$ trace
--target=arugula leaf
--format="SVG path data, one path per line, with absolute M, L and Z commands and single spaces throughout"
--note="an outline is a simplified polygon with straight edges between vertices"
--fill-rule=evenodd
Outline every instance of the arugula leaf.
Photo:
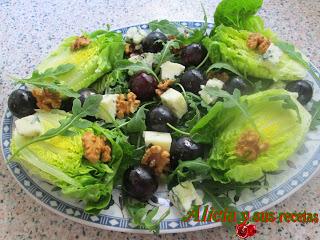
M 230 191 L 235 191 L 237 197 L 241 197 L 240 196 L 243 190 L 248 189 L 255 191 L 260 189 L 264 186 L 263 185 L 260 181 L 256 181 L 243 184 L 243 183 L 232 182 L 230 183 L 224 183 L 213 181 L 211 178 L 210 180 L 206 180 L 200 183 L 198 187 L 201 188 L 200 184 L 201 185 L 206 186 L 210 186 L 211 191 L 217 196 L 224 195 L 228 195 L 229 190 Z M 211 199 L 205 199 L 209 201 Z
M 285 109 L 291 109 L 295 111 L 297 115 L 298 119 L 298 122 L 301 123 L 301 118 L 299 109 L 295 102 L 292 100 L 291 96 L 287 95 L 277 95 L 279 96 L 270 97 L 269 100 L 272 101 L 283 101 L 282 107 Z
M 66 96 L 74 98 L 78 98 L 80 95 L 80 94 L 70 89 L 65 85 L 62 84 L 58 82 L 39 82 L 39 80 L 38 79 L 32 80 L 34 79 L 21 79 L 16 81 L 19 83 L 24 84 L 28 84 L 32 85 L 36 87 L 47 89 L 60 93 L 64 96 Z
M 179 165 L 177 167 L 168 177 L 168 189 L 173 189 L 171 188 L 175 186 L 181 182 L 188 180 L 195 181 L 200 181 L 206 179 L 211 178 L 210 173 L 211 166 L 205 161 L 199 158 L 198 159 L 187 161 L 179 161 Z
M 230 64 L 224 63 L 215 63 L 213 64 L 208 68 L 206 72 L 208 73 L 209 72 L 214 69 L 225 69 L 237 75 L 242 77 L 243 78 L 242 74 L 232 66 Z
M 277 46 L 284 52 L 292 59 L 299 63 L 307 69 L 312 75 L 316 80 L 320 80 L 320 78 L 314 71 L 310 66 L 307 61 L 303 58 L 302 54 L 298 51 L 296 49 L 292 44 L 282 41 L 278 41 L 274 43 Z
M 246 103 L 241 101 L 240 99 L 241 95 L 240 91 L 237 89 L 234 90 L 233 95 L 232 95 L 227 92 L 216 87 L 205 87 L 203 90 L 207 92 L 211 97 L 216 98 L 223 98 L 224 100 L 224 107 L 226 108 L 230 108 L 237 107 L 242 113 L 245 116 L 249 119 L 251 119 Z
M 181 46 L 179 44 L 178 42 L 174 40 L 171 40 L 165 43 L 163 48 L 159 54 L 155 55 L 155 56 L 154 60 L 156 64 L 155 73 L 159 74 L 158 73 L 160 72 L 160 68 L 163 63 L 170 60 L 174 57 L 174 55 L 171 51 L 172 48 L 177 49 Z
M 159 29 L 162 33 L 170 35 L 179 35 L 180 33 L 178 29 L 176 24 L 165 19 L 163 20 L 159 20 L 161 21 L 156 20 L 149 22 L 149 26 L 152 31 L 155 31 Z
M 121 60 L 115 63 L 115 70 L 120 71 L 124 71 L 126 70 L 132 73 L 133 74 L 140 72 L 144 72 L 150 74 L 155 77 L 156 81 L 160 81 L 157 75 L 152 69 L 150 66 L 145 63 L 141 62 L 134 63 L 128 60 Z
M 27 143 L 14 152 L 10 159 L 13 159 L 18 153 L 29 145 L 49 139 L 59 135 L 63 135 L 69 128 L 74 127 L 81 125 L 80 126 L 84 127 L 85 126 L 78 122 L 82 121 L 81 117 L 82 118 L 86 116 L 95 116 L 98 110 L 98 107 L 102 99 L 102 95 L 92 95 L 87 98 L 82 107 L 80 100 L 76 98 L 73 102 L 73 106 L 72 109 L 73 115 L 67 118 L 60 122 L 60 126 L 56 128 L 49 129 L 48 131 L 41 135 L 32 139 L 32 140 Z M 69 133 L 68 131 L 67 134 Z
M 125 200 L 125 205 L 128 211 L 128 212 L 132 219 L 132 223 L 142 228 L 152 231 L 157 234 L 159 233 L 160 227 L 160 223 L 169 215 L 170 211 L 170 208 L 157 219 L 155 221 L 154 218 L 158 212 L 159 211 L 159 207 L 154 207 L 153 209 L 149 210 L 147 208 L 147 204 L 142 202 L 140 202 L 131 198 L 126 197 Z
M 46 76 L 47 78 L 52 77 L 50 78 L 55 78 L 55 77 L 66 73 L 69 72 L 74 69 L 75 65 L 73 64 L 62 64 L 55 68 L 49 68 L 47 69 L 42 73 L 41 74 L 37 73 L 41 76 Z
M 194 94 L 189 92 L 186 92 L 185 97 L 186 100 L 190 109 L 186 115 L 187 120 L 188 119 L 185 123 L 186 128 L 187 126 L 187 131 L 190 131 L 195 124 L 200 120 L 201 116 L 201 114 L 198 106 L 201 105 L 201 98 Z
M 187 32 L 190 33 L 186 36 L 182 35 L 179 37 L 178 38 L 184 45 L 188 45 L 194 43 L 200 43 L 205 36 L 206 36 L 206 32 L 208 28 L 208 24 L 207 17 L 206 13 L 202 4 L 201 5 L 204 15 L 204 23 L 202 27 L 192 30 L 194 29 L 188 29 Z
M 312 107 L 311 110 L 312 119 L 311 121 L 310 128 L 311 130 L 315 130 L 320 124 L 320 101 L 313 101 Z
M 232 200 L 228 197 L 226 197 L 216 196 L 210 185 L 206 184 L 201 184 L 201 187 L 204 192 L 206 196 L 205 197 L 211 202 L 213 207 L 217 212 L 221 211 L 225 211 L 226 207 L 228 210 L 228 212 L 232 212 L 237 215 L 236 216 L 236 222 L 222 221 L 222 225 L 227 228 L 227 229 L 233 233 L 235 232 L 235 228 L 236 224 L 241 222 L 243 219 L 242 220 L 242 215 L 238 209 L 233 205 L 232 204 Z
M 146 110 L 145 108 L 146 106 L 151 104 L 152 103 L 147 103 L 143 105 L 139 108 L 139 109 L 134 115 L 127 123 L 124 128 L 124 130 L 128 133 L 134 133 L 143 132 L 145 129 L 146 131 L 146 126 L 145 122 L 146 116 L 145 112 Z
M 78 93 L 70 89 L 66 86 L 62 84 L 57 81 L 52 82 L 48 82 L 47 80 L 52 79 L 57 80 L 57 77 L 68 72 L 69 72 L 74 69 L 75 66 L 72 64 L 62 64 L 55 68 L 50 68 L 46 69 L 43 73 L 38 73 L 40 72 L 36 71 L 33 72 L 31 77 L 26 79 L 15 79 L 17 83 L 28 84 L 41 88 L 45 88 L 54 91 L 61 93 L 63 95 L 70 97 L 76 98 L 80 96 Z

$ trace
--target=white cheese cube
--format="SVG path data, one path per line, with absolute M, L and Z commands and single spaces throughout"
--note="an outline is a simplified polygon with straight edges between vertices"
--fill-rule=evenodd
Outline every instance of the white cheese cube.
M 42 127 L 36 114 L 35 114 L 16 120 L 15 122 L 16 130 L 18 134 L 27 137 L 32 137 L 39 136 L 42 132 Z
M 169 79 L 174 80 L 176 76 L 180 75 L 185 69 L 185 66 L 181 65 L 182 64 L 175 63 L 168 61 L 167 61 L 160 66 L 161 70 L 161 79 L 164 80 Z
M 174 205 L 175 206 L 182 211 L 182 212 L 187 213 L 193 205 L 201 205 L 203 202 L 203 195 L 199 195 L 197 191 L 195 189 L 191 181 L 185 181 L 174 187 L 172 189 L 169 193 L 169 197 Z
M 164 151 L 165 150 L 170 151 L 172 140 L 170 133 L 157 132 L 153 131 L 144 131 L 143 134 L 144 139 L 145 143 L 146 146 L 151 145 L 157 145 L 162 147 Z
M 96 116 L 98 118 L 102 119 L 107 123 L 111 123 L 115 120 L 116 112 L 116 102 L 118 95 L 119 94 L 105 94 L 107 95 L 103 95 L 102 101 L 101 101 L 99 106 L 99 110 Z
M 203 85 L 201 86 L 202 90 L 198 92 L 204 102 L 207 104 L 209 104 L 214 103 L 217 99 L 218 98 L 212 97 L 204 90 L 207 87 L 217 87 L 218 89 L 222 89 L 224 85 L 224 82 L 218 79 L 214 78 L 208 80 L 205 86 Z
M 186 101 L 182 94 L 178 91 L 172 88 L 170 88 L 160 96 L 162 104 L 166 106 L 173 112 L 176 117 L 180 119 L 187 111 L 188 109 Z

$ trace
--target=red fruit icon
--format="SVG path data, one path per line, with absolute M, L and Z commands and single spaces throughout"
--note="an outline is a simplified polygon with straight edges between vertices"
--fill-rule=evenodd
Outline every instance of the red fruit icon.
M 236 233 L 239 238 L 244 239 L 245 239 L 254 235 L 255 235 L 256 231 L 256 226 L 252 224 L 246 224 L 246 222 L 239 224 L 236 225 Z

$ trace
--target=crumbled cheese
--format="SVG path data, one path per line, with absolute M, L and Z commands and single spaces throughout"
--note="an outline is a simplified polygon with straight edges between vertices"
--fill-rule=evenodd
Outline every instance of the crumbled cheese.
M 280 59 L 283 54 L 282 50 L 280 48 L 273 44 L 271 44 L 267 50 L 266 53 L 262 55 L 263 60 L 265 60 L 271 62 L 272 64 L 276 64 L 279 63 Z
M 163 80 L 170 79 L 174 80 L 176 76 L 180 75 L 185 69 L 185 66 L 181 65 L 182 64 L 175 63 L 168 61 L 167 61 L 160 66 L 161 70 L 161 79 Z
M 133 63 L 142 62 L 143 58 L 141 55 L 134 55 L 132 54 L 128 60 Z
M 16 120 L 15 123 L 17 133 L 23 136 L 28 137 L 32 137 L 39 136 L 42 132 L 42 127 L 38 118 L 36 114 L 35 114 Z
M 154 55 L 156 54 L 152 53 L 148 52 L 149 53 L 144 53 L 142 54 L 143 60 L 145 63 L 151 67 L 152 67 L 152 66 L 154 62 Z
M 215 103 L 214 102 L 218 99 L 215 97 L 213 97 L 208 94 L 207 91 L 203 90 L 207 87 L 216 87 L 220 89 L 222 89 L 224 85 L 224 82 L 218 79 L 214 78 L 213 79 L 209 79 L 206 84 L 207 85 L 201 85 L 201 91 L 199 91 L 199 94 L 204 102 L 207 104 Z
M 141 62 L 142 62 L 150 66 L 151 67 L 152 67 L 154 60 L 154 53 L 144 53 L 140 55 L 134 55 L 130 56 L 130 58 L 128 60 L 134 63 Z
M 191 209 L 192 205 L 202 205 L 203 203 L 203 194 L 197 192 L 194 187 L 191 181 L 185 181 L 174 187 L 173 187 L 169 193 L 169 197 L 175 207 L 176 207 L 184 213 L 186 213 Z
M 116 103 L 118 95 L 119 94 L 105 94 L 107 95 L 103 95 L 102 101 L 100 102 L 98 114 L 97 113 L 96 117 L 102 119 L 106 122 L 108 123 L 112 123 L 115 119 L 117 109 L 116 108 Z
M 126 39 L 127 41 L 131 41 L 135 44 L 140 44 L 147 34 L 145 31 L 136 27 L 130 27 L 127 31 L 126 35 Z

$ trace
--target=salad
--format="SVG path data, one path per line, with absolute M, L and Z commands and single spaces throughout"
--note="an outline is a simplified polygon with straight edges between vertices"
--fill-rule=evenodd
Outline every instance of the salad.
M 28 88 L 14 90 L 8 98 L 8 107 L 16 118 L 11 145 L 11 160 L 20 163 L 32 174 L 53 185 L 64 195 L 82 201 L 87 213 L 96 214 L 110 206 L 113 188 L 122 189 L 123 204 L 135 225 L 157 232 L 160 223 L 169 213 L 170 209 L 156 219 L 159 208 L 148 205 L 160 185 L 166 186 L 171 203 L 184 214 L 193 206 L 210 201 L 215 208 L 233 207 L 245 188 L 259 189 L 266 187 L 265 175 L 269 173 L 276 173 L 280 164 L 297 151 L 307 132 L 316 128 L 320 123 L 320 102 L 313 100 L 313 87 L 311 82 L 304 80 L 308 72 L 318 79 L 303 54 L 292 45 L 283 41 L 273 32 L 264 26 L 263 20 L 255 14 L 262 7 L 263 0 L 222 0 L 214 13 L 215 27 L 209 31 L 206 13 L 202 27 L 194 30 L 167 20 L 157 20 L 149 22 L 149 31 L 134 27 L 129 28 L 125 36 L 107 29 L 66 38 L 55 51 L 40 63 L 29 78 L 15 78 L 16 83 L 24 84 Z M 226 193 L 233 190 L 237 193 L 232 200 Z

